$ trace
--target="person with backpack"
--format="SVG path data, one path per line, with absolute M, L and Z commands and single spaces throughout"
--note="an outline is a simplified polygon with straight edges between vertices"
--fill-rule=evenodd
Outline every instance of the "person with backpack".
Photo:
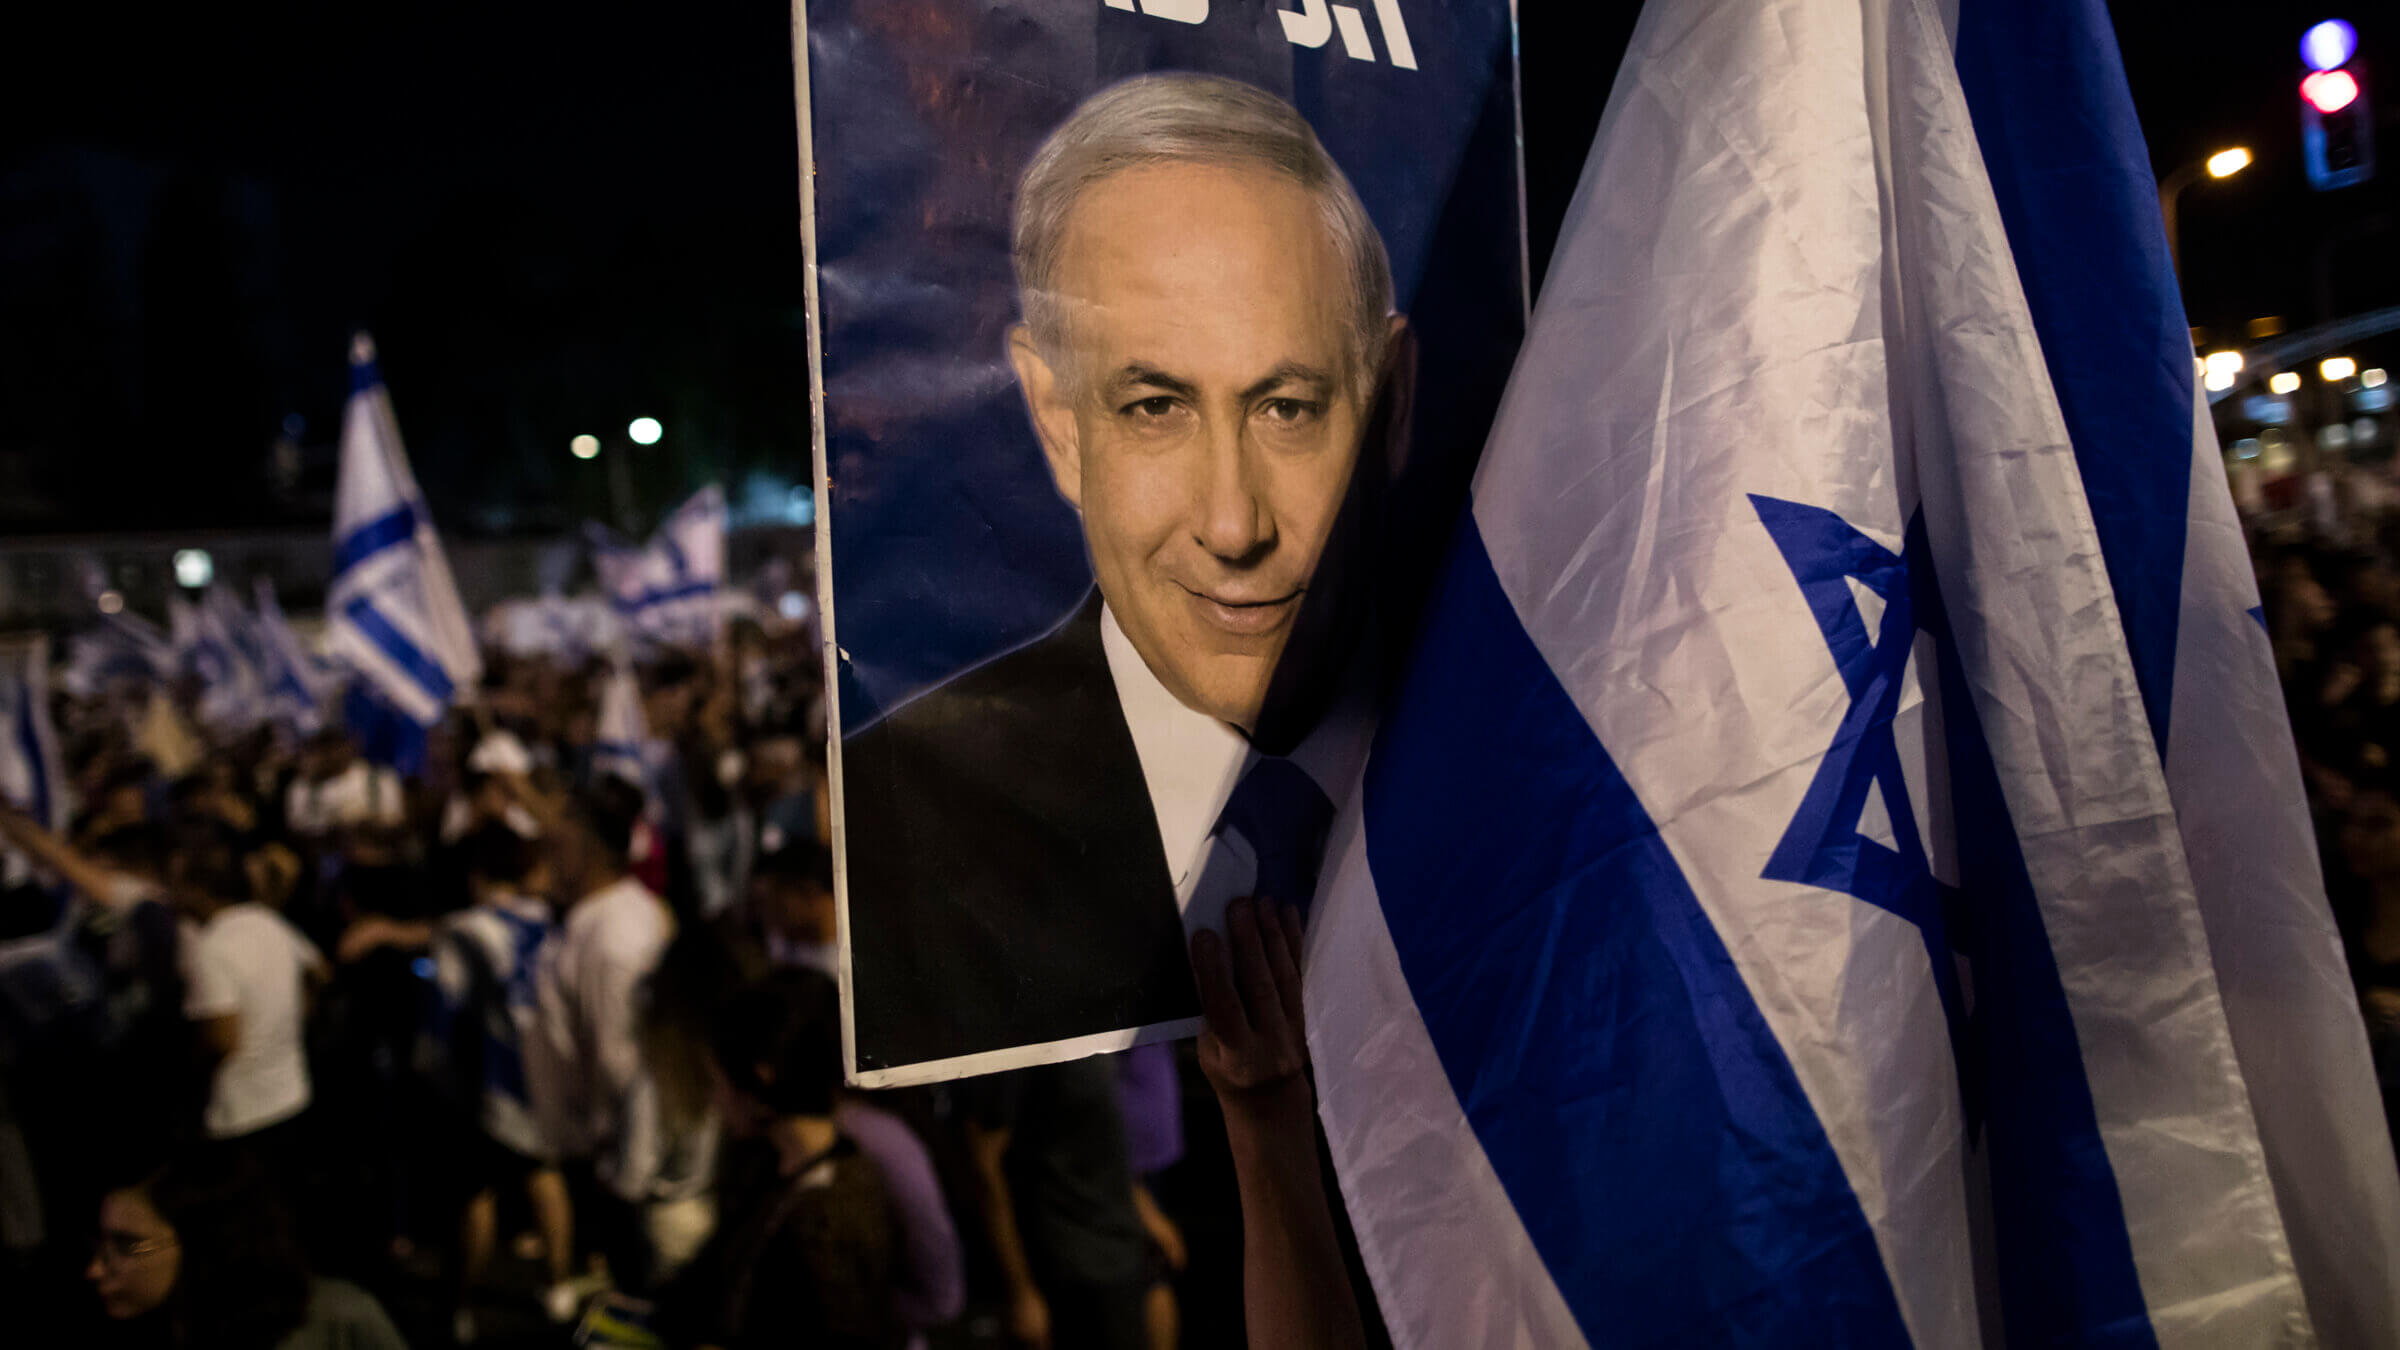
M 720 1347 L 724 1350 L 805 1345 L 833 1350 L 901 1350 L 909 1338 L 895 1299 L 896 1272 L 903 1258 L 901 1230 L 882 1173 L 838 1124 L 834 1092 L 841 1078 L 839 1000 L 833 981 L 814 971 L 784 969 L 733 996 L 717 1014 L 712 1042 L 720 1111 L 732 1140 L 719 1169 L 719 1220 L 713 1236 L 661 1294 L 656 1327 L 668 1344 Z
M 448 1104 L 455 1129 L 458 1194 L 462 1197 L 456 1267 L 459 1302 L 455 1324 L 461 1343 L 475 1339 L 467 1297 L 487 1273 L 496 1241 L 498 1204 L 502 1188 L 523 1188 L 543 1243 L 549 1284 L 544 1303 L 554 1320 L 570 1320 L 579 1300 L 571 1276 L 574 1242 L 572 1208 L 554 1147 L 560 1098 L 559 1068 L 540 1029 L 537 984 L 543 953 L 555 931 L 545 893 L 549 875 L 539 845 L 498 820 L 479 827 L 462 842 L 472 904 L 442 919 L 432 941 L 434 1003 L 418 1053 L 419 1066 Z

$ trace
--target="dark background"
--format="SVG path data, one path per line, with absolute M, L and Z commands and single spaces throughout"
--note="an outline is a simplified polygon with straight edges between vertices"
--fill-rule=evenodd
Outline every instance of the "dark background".
M 700 482 L 723 477 L 736 503 L 773 500 L 805 475 L 807 435 L 788 10 L 778 3 L 626 7 L 522 0 L 373 7 L 300 4 L 11 6 L 0 41 L 0 535 L 325 523 L 349 331 L 374 329 L 416 468 L 446 531 L 468 534 L 551 530 L 606 511 L 609 456 L 629 453 L 639 510 L 654 513 Z M 2388 5 L 2304 6 L 2257 0 L 2111 6 L 2159 174 L 2237 140 L 2260 159 L 2239 179 L 2198 186 L 2183 197 L 2186 292 L 2195 325 L 2229 332 L 2270 314 L 2293 326 L 2400 302 L 2393 184 L 2400 179 L 2400 23 Z M 1522 0 L 1528 196 L 1537 262 L 1566 203 L 1636 7 L 1607 0 Z M 2383 120 L 2378 181 L 2336 194 L 2309 192 L 2299 166 L 2296 39 L 2308 23 L 2338 12 L 2360 26 Z M 622 429 L 637 414 L 665 421 L 666 441 L 635 454 Z M 608 451 L 586 464 L 564 450 L 579 431 L 601 436 Z

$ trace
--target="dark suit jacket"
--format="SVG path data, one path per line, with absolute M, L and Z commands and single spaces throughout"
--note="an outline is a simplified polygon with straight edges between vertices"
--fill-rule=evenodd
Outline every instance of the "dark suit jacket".
M 1149 795 L 1102 648 L 1098 593 L 1051 635 L 951 679 L 844 741 L 842 753 L 857 1065 L 870 1070 L 1199 1016 L 1181 922 Z

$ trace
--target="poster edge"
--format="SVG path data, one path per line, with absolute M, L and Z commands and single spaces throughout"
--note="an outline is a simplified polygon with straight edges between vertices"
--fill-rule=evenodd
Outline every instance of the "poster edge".
M 1180 1041 L 1198 1035 L 1203 1027 L 1202 1019 L 1195 1017 L 1130 1028 L 1123 1028 L 1059 1040 L 1010 1047 L 868 1071 L 854 1075 L 851 1085 L 865 1090 L 923 1085 L 1012 1070 L 1060 1063 L 1156 1043 Z

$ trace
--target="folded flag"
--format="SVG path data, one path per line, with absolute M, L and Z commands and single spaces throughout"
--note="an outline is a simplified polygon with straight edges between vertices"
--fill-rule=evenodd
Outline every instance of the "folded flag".
M 595 570 L 625 631 L 646 642 L 674 645 L 706 645 L 714 641 L 720 629 L 720 594 L 724 584 L 728 514 L 722 487 L 711 483 L 674 510 L 640 548 L 624 544 L 598 523 L 586 526 Z

